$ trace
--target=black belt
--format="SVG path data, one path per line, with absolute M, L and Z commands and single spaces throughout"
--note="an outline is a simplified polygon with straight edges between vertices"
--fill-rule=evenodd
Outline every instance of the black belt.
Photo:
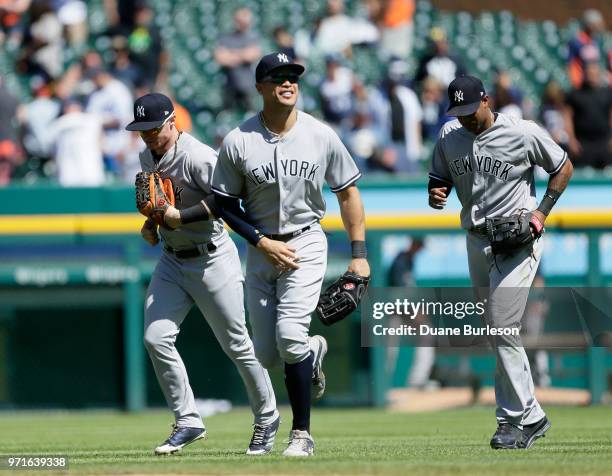
M 285 242 L 302 234 L 310 229 L 313 225 L 308 225 L 303 228 L 290 233 L 284 234 L 263 234 L 268 238 L 274 240 L 281 241 Z
M 204 247 L 198 247 L 186 249 L 174 249 L 166 245 L 165 244 L 164 250 L 180 259 L 185 259 L 194 258 L 200 256 L 205 252 Z M 211 241 L 204 246 L 207 252 L 213 252 L 218 248 Z
M 482 226 L 473 227 L 469 229 L 469 231 L 477 234 L 486 236 L 488 235 L 486 225 L 480 225 Z

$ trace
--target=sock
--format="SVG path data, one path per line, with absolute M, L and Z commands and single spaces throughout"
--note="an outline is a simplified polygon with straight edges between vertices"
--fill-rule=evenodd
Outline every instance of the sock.
M 313 360 L 313 356 L 311 352 L 306 359 L 298 363 L 292 364 L 285 363 L 285 382 L 293 414 L 293 421 L 292 430 L 303 430 L 310 431 L 311 388 L 312 384 Z

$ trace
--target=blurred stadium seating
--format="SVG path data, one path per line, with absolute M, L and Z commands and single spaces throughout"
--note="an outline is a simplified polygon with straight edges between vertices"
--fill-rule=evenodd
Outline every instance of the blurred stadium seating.
M 195 133 L 209 143 L 232 128 L 242 119 L 243 112 L 221 110 L 223 77 L 212 53 L 220 34 L 230 29 L 232 14 L 236 7 L 246 5 L 253 10 L 255 29 L 262 34 L 264 52 L 272 48 L 271 33 L 277 25 L 285 25 L 292 33 L 301 28 L 310 29 L 316 18 L 324 12 L 325 2 L 314 0 L 268 1 L 264 2 L 236 0 L 186 0 L 179 2 L 168 0 L 150 0 L 155 12 L 155 23 L 160 29 L 172 63 L 169 84 L 179 102 L 185 105 L 193 115 Z M 509 11 L 484 11 L 474 15 L 465 11 L 449 12 L 437 10 L 429 0 L 417 0 L 414 21 L 414 49 L 409 62 L 413 73 L 418 59 L 426 49 L 429 31 L 434 26 L 439 26 L 446 30 L 452 49 L 462 56 L 470 72 L 481 76 L 486 84 L 492 84 L 495 68 L 510 70 L 514 82 L 537 109 L 543 87 L 552 78 L 566 88 L 568 83 L 565 67 L 568 41 L 580 26 L 578 20 L 573 20 L 562 26 L 550 20 L 541 22 L 519 20 Z M 88 5 L 89 45 L 108 59 L 111 54 L 111 41 L 105 34 L 107 23 L 102 0 L 89 0 Z M 367 85 L 375 84 L 381 77 L 384 66 L 375 48 L 355 48 L 353 57 L 348 60 L 351 67 Z M 302 85 L 305 109 L 318 112 L 318 87 L 324 71 L 323 58 L 309 58 L 308 74 Z M 28 78 L 11 74 L 17 50 L 9 45 L 0 51 L 0 68 L 7 73 L 8 88 L 25 101 L 29 96 Z M 356 13 L 362 6 L 361 0 L 347 0 L 347 13 Z M 66 65 L 74 62 L 81 52 L 72 50 L 68 47 L 65 52 Z M 605 37 L 604 44 L 612 47 L 612 35 L 608 32 Z

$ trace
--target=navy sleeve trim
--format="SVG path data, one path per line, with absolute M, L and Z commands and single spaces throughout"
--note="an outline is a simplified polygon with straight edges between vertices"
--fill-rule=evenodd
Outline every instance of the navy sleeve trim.
M 436 180 L 441 181 L 450 185 L 454 185 L 452 181 L 448 179 L 432 173 L 429 173 L 429 177 Z
M 568 157 L 567 153 L 564 153 L 564 157 L 560 164 L 552 171 L 548 172 L 548 171 L 546 172 L 550 175 L 554 175 L 560 171 L 563 166 L 566 162 L 568 158 Z
M 332 188 L 330 186 L 330 190 L 334 193 L 340 192 L 354 184 L 356 181 L 360 179 L 362 175 L 360 171 L 355 176 L 350 179 L 344 184 L 338 187 Z
M 217 194 L 221 195 L 225 197 L 236 198 L 240 198 L 240 196 L 238 195 L 231 194 L 223 191 L 213 186 L 214 187 L 211 187 L 214 193 Z

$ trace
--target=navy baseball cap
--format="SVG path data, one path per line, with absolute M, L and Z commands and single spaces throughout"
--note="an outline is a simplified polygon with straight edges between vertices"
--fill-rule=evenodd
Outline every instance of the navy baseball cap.
M 299 76 L 305 71 L 305 67 L 293 61 L 295 60 L 285 53 L 279 52 L 275 52 L 270 54 L 263 56 L 256 67 L 256 82 L 259 83 L 265 78 L 270 75 L 270 73 L 277 69 L 286 68 Z
M 165 95 L 158 93 L 150 93 L 136 99 L 134 103 L 134 120 L 126 126 L 126 130 L 131 131 L 147 131 L 159 127 L 171 116 L 174 111 L 174 107 L 172 101 Z
M 473 114 L 478 108 L 482 99 L 485 97 L 486 93 L 482 81 L 474 76 L 462 75 L 454 79 L 450 84 L 448 88 L 449 107 L 446 113 L 451 116 L 464 116 Z

